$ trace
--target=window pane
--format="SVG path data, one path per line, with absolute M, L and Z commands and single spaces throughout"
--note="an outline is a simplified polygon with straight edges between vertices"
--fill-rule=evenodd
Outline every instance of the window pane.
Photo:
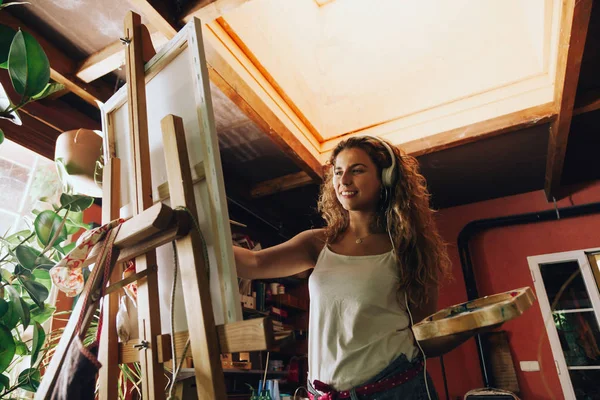
M 570 375 L 577 400 L 585 400 L 600 399 L 600 370 L 569 370 Z
M 15 232 L 15 225 L 17 220 L 17 216 L 13 214 L 4 211 L 0 209 L 0 235 L 11 232 Z
M 37 203 L 39 199 L 44 197 L 47 198 L 49 203 L 58 204 L 62 188 L 54 162 L 43 157 L 39 157 L 31 182 L 29 190 L 24 201 L 23 214 L 26 215 L 28 211 L 40 206 Z
M 600 366 L 600 332 L 594 312 L 560 313 L 553 314 L 555 324 L 564 354 L 566 362 L 568 366 Z
M 5 159 L 0 158 L 0 203 L 2 208 L 14 212 L 20 212 L 21 207 L 30 173 L 30 169 L 17 164 Z
M 587 308 L 591 308 L 592 305 L 577 261 L 567 261 L 563 262 L 550 264 L 541 264 L 540 269 L 544 284 L 551 307 L 552 306 L 559 291 L 569 278 L 577 271 L 580 273 L 566 286 L 554 310 L 565 310 Z

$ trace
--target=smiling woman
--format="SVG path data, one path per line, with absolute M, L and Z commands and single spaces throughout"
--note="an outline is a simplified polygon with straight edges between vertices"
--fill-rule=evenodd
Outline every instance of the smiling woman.
M 313 268 L 309 281 L 310 298 L 309 345 L 309 391 L 313 399 L 348 398 L 413 399 L 438 398 L 426 372 L 425 355 L 436 354 L 461 342 L 446 343 L 444 348 L 422 348 L 414 338 L 411 329 L 413 318 L 420 320 L 436 311 L 438 280 L 446 273 L 449 262 L 445 247 L 434 225 L 425 180 L 419 173 L 417 161 L 381 139 L 366 136 L 352 138 L 342 142 L 334 150 L 329 161 L 331 168 L 321 189 L 319 209 L 326 222 L 326 228 L 303 232 L 288 242 L 265 250 L 254 252 L 239 248 L 234 249 L 239 276 L 251 279 L 292 275 Z

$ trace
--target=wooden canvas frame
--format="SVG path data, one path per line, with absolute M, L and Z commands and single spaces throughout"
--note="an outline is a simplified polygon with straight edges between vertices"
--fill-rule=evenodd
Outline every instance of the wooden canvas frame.
M 160 120 L 168 114 L 180 115 L 184 121 L 193 181 L 200 226 L 209 248 L 211 294 L 216 325 L 243 320 L 237 284 L 237 275 L 233 256 L 231 234 L 217 134 L 214 123 L 213 110 L 200 21 L 194 18 L 145 65 L 145 78 L 147 95 L 149 135 L 151 159 L 153 201 L 163 200 L 166 180 L 166 170 L 162 151 Z M 129 205 L 131 198 L 125 183 L 132 180 L 131 166 L 126 162 L 130 145 L 123 138 L 128 136 L 126 106 L 127 98 L 126 87 L 123 87 L 101 107 L 104 137 L 105 160 L 119 156 L 123 161 L 121 176 L 125 188 L 121 197 L 121 217 L 131 216 Z M 159 249 L 159 282 L 164 285 L 164 279 L 160 278 L 160 271 L 169 271 L 173 266 L 165 265 L 172 256 L 170 245 Z M 176 315 L 176 330 L 183 330 L 181 319 L 185 312 L 180 300 Z M 160 313 L 165 315 L 162 319 L 168 318 L 168 313 Z

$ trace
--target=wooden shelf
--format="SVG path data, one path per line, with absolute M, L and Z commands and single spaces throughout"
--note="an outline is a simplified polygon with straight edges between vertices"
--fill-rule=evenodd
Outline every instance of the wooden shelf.
M 271 299 L 267 301 L 273 305 L 278 306 L 282 306 L 302 311 L 307 311 L 307 307 L 304 307 L 297 298 L 288 294 L 282 294 L 280 295 L 272 295 Z
M 235 374 L 258 375 L 263 375 L 265 370 L 248 370 L 236 369 L 224 368 L 223 370 L 224 374 Z M 177 378 L 177 381 L 181 381 L 195 376 L 195 372 L 194 368 L 182 368 Z M 279 376 L 287 374 L 287 371 L 268 371 L 266 376 L 272 376 L 279 375 Z
M 252 370 L 232 369 L 223 369 L 224 373 L 227 374 L 256 374 L 260 375 L 264 374 L 264 370 Z M 273 375 L 283 375 L 287 374 L 287 371 L 268 371 L 266 376 Z
M 264 311 L 260 311 L 255 309 L 243 307 L 242 309 L 243 313 L 247 314 L 263 316 L 269 316 L 272 315 L 268 312 Z

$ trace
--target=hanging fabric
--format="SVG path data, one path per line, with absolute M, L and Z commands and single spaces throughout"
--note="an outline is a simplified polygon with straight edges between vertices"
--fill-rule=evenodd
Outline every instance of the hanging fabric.
M 82 292 L 84 285 L 84 279 L 82 269 L 84 263 L 93 248 L 98 242 L 104 238 L 107 233 L 125 221 L 122 219 L 117 219 L 96 229 L 86 232 L 78 239 L 76 247 L 72 250 L 59 262 L 49 271 L 53 283 L 58 289 L 62 291 L 69 297 L 74 297 L 78 295 Z
M 68 400 L 72 399 L 91 400 L 95 399 L 95 386 L 96 376 L 101 365 L 97 358 L 100 334 L 102 329 L 102 311 L 101 311 L 94 343 L 88 346 L 84 344 L 87 328 L 83 326 L 86 312 L 95 300 L 89 291 L 83 294 L 78 301 L 83 301 L 82 313 L 81 313 L 75 329 L 76 334 L 69 346 L 62 366 L 59 372 L 52 391 L 51 400 Z M 101 250 L 98 260 L 88 279 L 95 279 L 101 274 L 103 275 L 99 298 L 103 297 L 110 273 L 113 244 L 120 228 L 119 221 L 114 221 L 98 229 L 103 229 L 102 236 L 107 235 Z M 86 245 L 90 250 L 93 246 Z M 80 257 L 84 253 L 78 253 Z M 115 229 L 110 229 L 115 226 Z

